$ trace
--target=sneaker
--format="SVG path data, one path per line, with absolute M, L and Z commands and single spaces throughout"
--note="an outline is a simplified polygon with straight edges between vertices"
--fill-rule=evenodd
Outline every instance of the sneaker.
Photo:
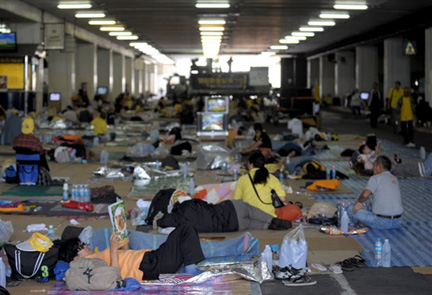
M 309 286 L 314 285 L 318 282 L 316 280 L 310 279 L 312 278 L 305 276 L 303 276 L 298 278 L 290 280 L 283 280 L 282 283 L 286 286 Z
M 411 142 L 407 144 L 406 143 L 406 147 L 408 147 L 413 148 L 417 146 L 413 143 Z
M 289 280 L 295 279 L 304 276 L 309 270 L 306 268 L 300 269 L 296 269 L 292 267 L 287 267 L 281 268 L 277 266 L 274 266 L 273 272 L 275 279 L 284 280 L 288 279 Z

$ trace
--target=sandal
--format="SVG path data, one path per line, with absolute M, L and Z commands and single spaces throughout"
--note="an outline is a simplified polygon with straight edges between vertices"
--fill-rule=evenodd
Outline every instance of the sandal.
M 359 255 L 355 255 L 354 257 L 348 259 L 350 263 L 352 266 L 361 268 L 363 267 L 367 267 L 366 261 L 363 257 Z
M 321 264 L 314 264 L 316 263 L 310 265 L 313 267 L 313 268 L 318 270 L 319 271 L 326 271 L 327 269 L 326 267 Z
M 310 277 L 304 276 L 303 276 L 290 280 L 285 280 L 281 282 L 286 286 L 309 286 L 314 285 L 318 282 L 317 281 L 310 278 Z
M 342 269 L 340 265 L 331 265 L 329 268 L 330 271 L 335 274 L 341 274 L 343 273 Z
M 344 261 L 338 262 L 335 264 L 340 266 L 342 270 L 347 271 L 353 271 L 355 269 L 353 265 L 351 263 L 349 259 L 345 259 Z

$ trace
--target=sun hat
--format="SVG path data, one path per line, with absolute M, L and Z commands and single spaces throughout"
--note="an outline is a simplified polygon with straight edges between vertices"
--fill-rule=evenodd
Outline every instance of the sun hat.
M 17 249 L 22 250 L 20 251 L 32 252 L 37 251 L 42 252 L 46 252 L 52 247 L 53 243 L 48 237 L 40 233 L 36 232 L 27 240 L 23 242 L 16 245 Z
M 27 134 L 29 134 L 33 132 L 34 128 L 34 120 L 31 118 L 27 118 L 23 120 L 22 125 L 22 133 Z

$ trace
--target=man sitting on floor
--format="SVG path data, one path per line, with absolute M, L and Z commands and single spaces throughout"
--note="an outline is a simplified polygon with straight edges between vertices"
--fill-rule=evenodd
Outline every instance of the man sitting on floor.
M 348 214 L 352 220 L 356 220 L 371 228 L 380 229 L 391 229 L 400 228 L 402 221 L 401 217 L 403 210 L 401 198 L 401 194 L 398 181 L 396 177 L 390 173 L 391 167 L 391 162 L 389 158 L 385 156 L 378 156 L 373 164 L 373 170 L 374 174 L 369 180 L 366 188 L 362 193 L 355 204 L 350 206 L 348 209 Z M 372 208 L 372 212 L 365 209 L 363 203 L 368 200 L 373 193 Z
M 118 267 L 120 271 L 122 279 L 129 278 L 133 278 L 137 280 L 151 280 L 158 279 L 161 273 L 176 273 L 180 266 L 184 263 L 186 272 L 194 275 L 200 272 L 196 267 L 196 264 L 205 258 L 202 250 L 197 232 L 190 224 L 185 223 L 176 228 L 168 237 L 165 243 L 155 250 L 118 250 L 119 238 L 115 235 L 111 233 L 110 240 L 110 247 L 98 253 L 94 253 L 88 246 L 80 242 L 79 238 L 73 238 L 66 241 L 62 244 L 59 250 L 59 259 L 68 262 L 80 258 L 98 258 L 104 260 L 108 265 Z

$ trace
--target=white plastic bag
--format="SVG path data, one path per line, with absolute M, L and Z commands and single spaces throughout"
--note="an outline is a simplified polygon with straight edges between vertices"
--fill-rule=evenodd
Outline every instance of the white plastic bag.
M 14 232 L 12 222 L 10 221 L 4 221 L 0 219 L 0 246 L 5 243 L 9 241 L 10 237 L 12 236 Z
M 299 269 L 306 267 L 307 251 L 307 243 L 305 239 L 304 234 L 303 226 L 300 224 L 298 227 L 292 230 L 284 237 L 280 252 L 279 267 L 283 268 L 291 265 L 293 267 Z

